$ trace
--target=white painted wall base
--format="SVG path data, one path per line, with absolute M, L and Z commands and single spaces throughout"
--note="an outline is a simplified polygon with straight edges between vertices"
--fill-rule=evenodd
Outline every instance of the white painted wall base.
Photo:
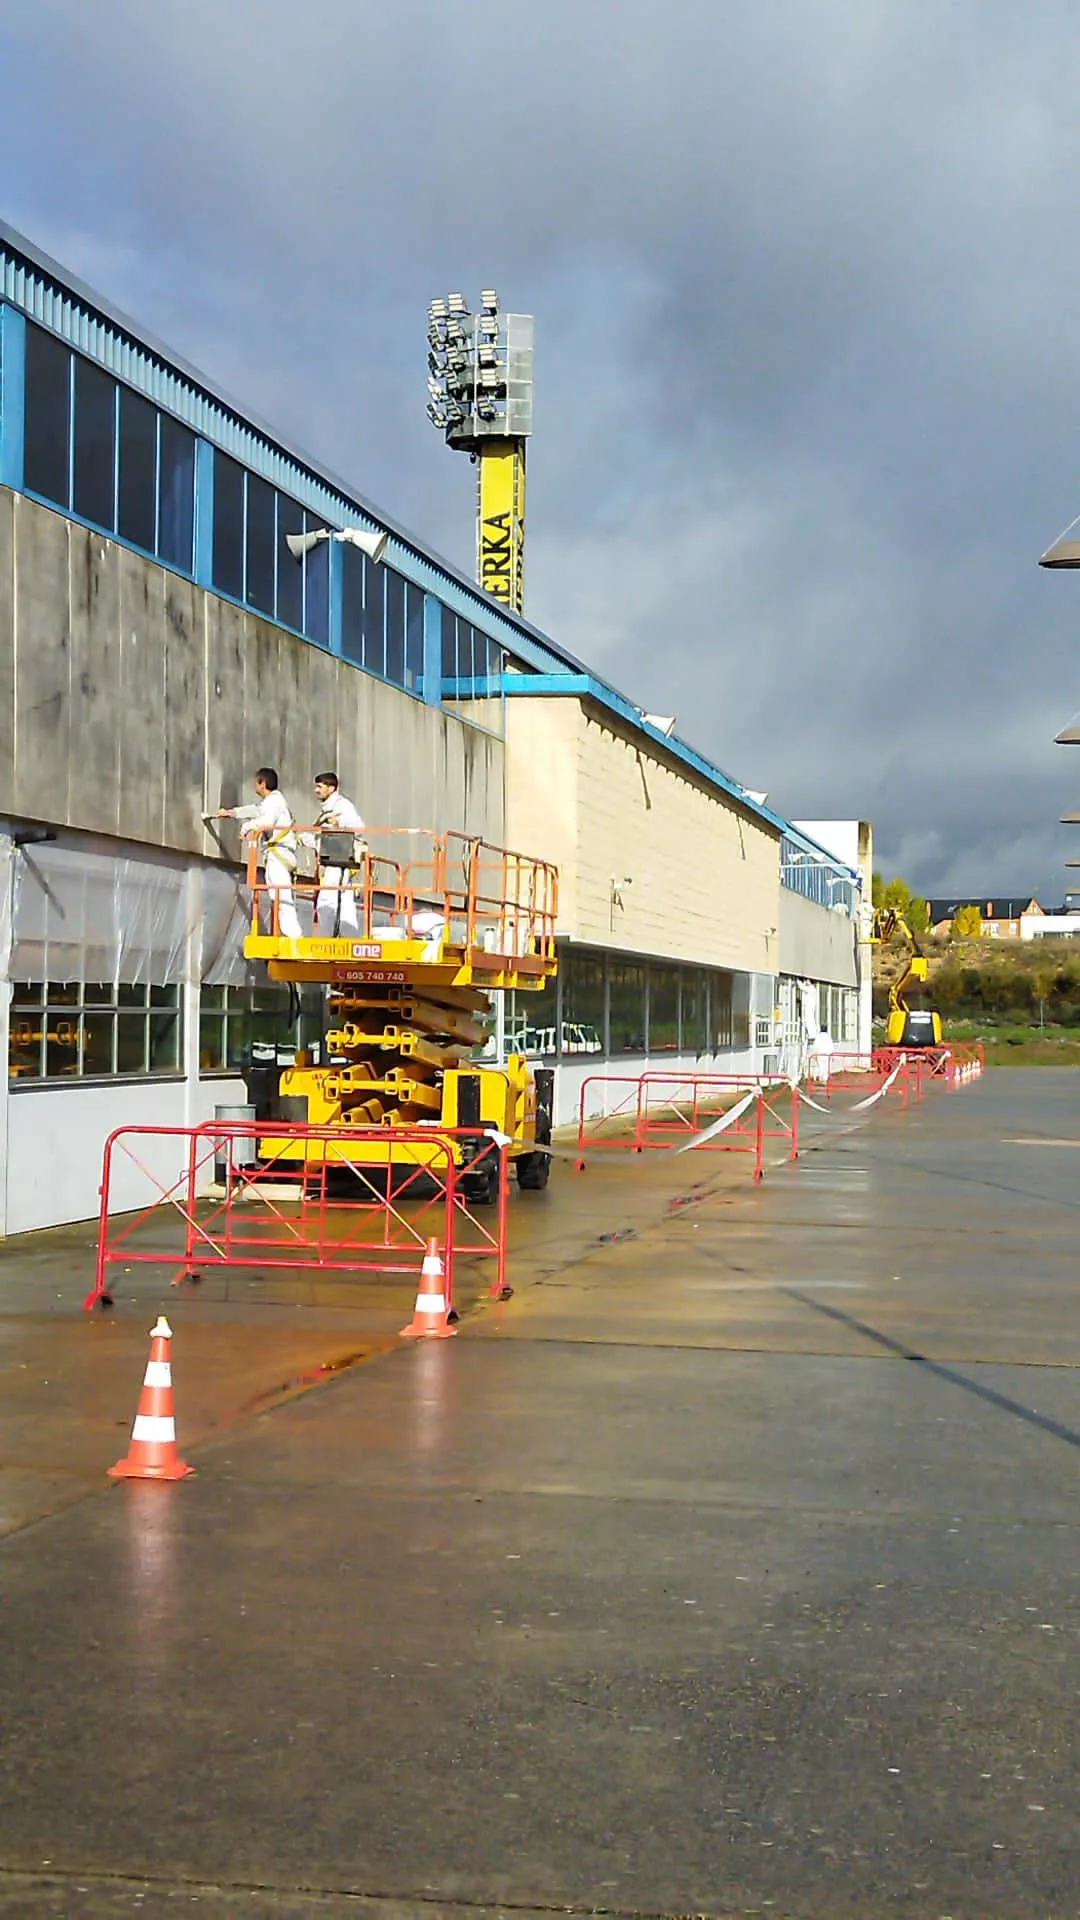
M 8 1153 L 5 1167 L 7 1235 L 91 1219 L 99 1213 L 102 1160 L 106 1139 L 115 1128 L 125 1126 L 181 1127 L 214 1118 L 215 1106 L 241 1103 L 247 1098 L 242 1079 L 201 1080 L 191 1087 L 189 1107 L 187 1083 L 180 1078 L 174 1081 L 38 1087 L 8 1092 Z M 116 1155 L 110 1205 L 117 1212 L 147 1205 L 156 1195 L 152 1179 L 141 1173 L 127 1153 Z M 151 1175 L 168 1180 L 177 1177 L 186 1160 L 186 1143 L 166 1136 L 132 1143 Z

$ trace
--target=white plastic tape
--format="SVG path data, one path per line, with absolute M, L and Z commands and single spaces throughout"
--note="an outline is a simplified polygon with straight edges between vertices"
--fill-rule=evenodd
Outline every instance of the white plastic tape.
M 751 1090 L 738 1101 L 735 1106 L 704 1130 L 682 1144 L 674 1150 L 677 1155 L 698 1147 L 717 1135 L 735 1122 L 747 1109 L 758 1096 L 756 1090 Z

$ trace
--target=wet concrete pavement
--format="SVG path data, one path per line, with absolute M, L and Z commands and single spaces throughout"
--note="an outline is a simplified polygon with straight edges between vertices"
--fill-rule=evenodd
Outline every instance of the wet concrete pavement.
M 11 1532 L 0 1544 L 0 1913 L 106 1918 L 127 1913 L 411 1914 L 579 1911 L 824 1916 L 1068 1916 L 1080 1911 L 1076 1655 L 1080 1441 L 1080 1087 L 1069 1073 L 1001 1071 L 915 1110 L 820 1122 L 809 1154 L 756 1189 L 727 1156 L 563 1169 L 537 1207 L 516 1212 L 515 1299 L 468 1318 L 459 1339 L 387 1352 L 313 1390 L 214 1428 L 189 1448 L 199 1476 L 179 1486 L 111 1486 Z M 350 1341 L 357 1327 L 341 1297 L 311 1306 L 302 1339 Z M 228 1326 L 279 1328 L 294 1304 L 232 1301 Z M 228 1303 L 195 1301 L 180 1331 L 194 1342 Z M 126 1307 L 111 1325 L 135 1327 L 144 1353 L 146 1316 Z

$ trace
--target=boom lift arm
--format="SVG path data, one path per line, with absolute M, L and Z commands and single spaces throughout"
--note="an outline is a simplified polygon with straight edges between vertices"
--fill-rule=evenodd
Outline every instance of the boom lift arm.
M 889 1007 L 887 1025 L 887 1041 L 890 1046 L 935 1047 L 942 1045 L 942 1027 L 939 1013 L 934 1008 L 910 1008 L 906 996 L 913 987 L 923 985 L 928 981 L 929 963 L 913 930 L 897 908 L 877 909 L 874 918 L 873 939 L 879 942 L 888 941 L 899 931 L 912 946 L 906 970 L 889 988 Z

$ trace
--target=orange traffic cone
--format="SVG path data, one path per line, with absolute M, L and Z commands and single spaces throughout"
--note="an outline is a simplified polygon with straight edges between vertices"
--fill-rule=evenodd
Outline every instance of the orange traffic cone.
M 180 1458 L 176 1445 L 170 1353 L 171 1329 L 164 1317 L 160 1316 L 151 1333 L 151 1350 L 127 1456 L 109 1469 L 109 1475 L 116 1478 L 174 1480 L 193 1474 L 194 1468 Z
M 422 1265 L 420 1282 L 412 1323 L 400 1330 L 403 1337 L 449 1337 L 457 1333 L 454 1323 L 458 1316 L 448 1301 L 445 1289 L 444 1269 L 437 1238 L 429 1238 Z

